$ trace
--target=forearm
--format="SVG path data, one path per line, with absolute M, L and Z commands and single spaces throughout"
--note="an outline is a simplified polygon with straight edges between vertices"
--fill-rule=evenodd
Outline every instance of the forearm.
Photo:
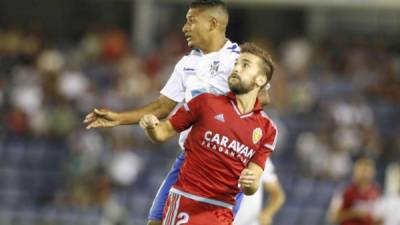
M 264 209 L 263 208 L 262 214 L 266 214 L 272 217 L 276 214 L 283 205 L 286 199 L 285 195 L 283 191 L 280 191 L 276 193 L 271 195 L 270 193 L 269 198 L 269 199 L 268 203 Z
M 171 100 L 164 96 L 160 96 L 160 98 L 153 102 L 147 105 L 137 109 L 125 112 L 122 112 L 118 113 L 118 119 L 121 125 L 136 124 L 138 123 L 143 116 L 147 114 L 151 114 L 155 116 L 159 119 L 163 119 L 167 117 L 172 110 L 176 105 L 177 103 Z
M 164 110 L 159 106 L 158 102 L 154 102 L 150 104 L 135 110 L 128 111 L 124 112 L 119 112 L 118 115 L 119 120 L 121 125 L 137 124 L 143 116 L 147 114 L 151 114 L 155 115 L 158 119 L 163 119 L 168 116 L 169 112 L 166 112 L 166 110 Z
M 164 142 L 169 139 L 176 135 L 177 133 L 173 128 L 169 122 L 170 121 L 163 121 L 155 127 L 148 127 L 144 129 L 145 131 L 145 133 L 150 140 L 155 143 L 160 143 Z

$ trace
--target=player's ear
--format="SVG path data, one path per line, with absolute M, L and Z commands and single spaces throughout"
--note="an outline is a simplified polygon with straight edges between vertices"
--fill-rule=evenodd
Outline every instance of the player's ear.
M 257 76 L 255 81 L 257 85 L 257 86 L 261 87 L 265 85 L 267 83 L 267 79 L 265 75 L 261 74 L 260 74 L 258 75 Z
M 215 30 L 218 28 L 218 23 L 219 23 L 217 19 L 214 17 L 213 16 L 210 20 L 210 31 Z

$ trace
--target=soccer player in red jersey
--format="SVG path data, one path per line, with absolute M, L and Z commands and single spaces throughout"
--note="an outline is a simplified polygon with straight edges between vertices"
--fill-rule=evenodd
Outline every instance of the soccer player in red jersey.
M 232 208 L 235 203 L 235 197 L 241 190 L 247 195 L 254 194 L 258 188 L 260 178 L 267 158 L 275 148 L 278 132 L 271 119 L 263 112 L 257 97 L 258 93 L 271 79 L 274 68 L 271 58 L 265 51 L 253 44 L 247 43 L 241 46 L 241 54 L 235 63 L 233 71 L 228 80 L 230 92 L 226 95 L 201 94 L 182 106 L 169 120 L 161 122 L 153 115 L 145 115 L 139 123 L 151 140 L 155 142 L 163 142 L 192 126 L 191 132 L 185 142 L 185 160 L 179 174 L 178 181 L 170 191 L 167 204 L 164 210 L 163 225 L 185 224 L 198 225 L 210 224 L 215 225 L 231 225 L 233 220 Z
M 343 192 L 333 198 L 330 210 L 330 217 L 333 222 L 342 225 L 372 225 L 379 224 L 374 216 L 375 204 L 380 195 L 380 190 L 374 181 L 375 171 L 375 165 L 369 158 L 359 158 L 356 162 L 353 168 L 352 178 L 353 177 L 352 183 L 346 186 Z

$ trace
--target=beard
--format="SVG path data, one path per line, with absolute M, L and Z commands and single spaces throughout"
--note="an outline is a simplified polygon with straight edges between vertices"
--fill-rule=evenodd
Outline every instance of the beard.
M 238 95 L 245 94 L 249 92 L 254 89 L 255 84 L 254 82 L 248 83 L 243 82 L 237 75 L 232 75 L 229 77 L 228 84 L 229 88 L 233 94 Z

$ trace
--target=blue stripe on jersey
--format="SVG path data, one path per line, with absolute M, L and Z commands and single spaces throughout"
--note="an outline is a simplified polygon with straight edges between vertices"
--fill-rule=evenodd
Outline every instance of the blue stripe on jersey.
M 153 201 L 149 214 L 148 219 L 150 220 L 161 221 L 165 204 L 168 197 L 169 192 L 171 188 L 177 181 L 179 173 L 184 161 L 184 154 L 185 153 L 181 152 L 176 159 L 171 170 L 169 172 L 160 187 L 154 200 Z
M 232 51 L 231 52 L 235 53 L 240 54 L 240 51 L 238 50 L 234 50 L 238 48 L 238 45 L 237 44 L 233 44 L 235 45 L 231 45 L 233 46 L 226 48 Z

